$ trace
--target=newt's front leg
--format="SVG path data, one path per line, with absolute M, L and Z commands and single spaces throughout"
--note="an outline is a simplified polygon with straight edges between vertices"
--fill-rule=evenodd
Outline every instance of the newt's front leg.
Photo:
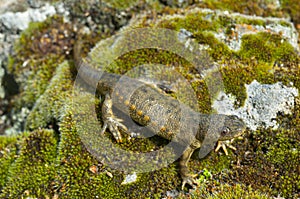
M 107 128 L 108 128 L 113 135 L 117 142 L 122 142 L 122 138 L 119 129 L 125 132 L 128 130 L 126 126 L 123 123 L 122 125 L 123 120 L 118 118 L 113 114 L 112 107 L 112 100 L 109 94 L 106 94 L 105 97 L 102 108 L 102 114 L 103 126 L 101 132 L 101 134 L 103 134 Z
M 188 184 L 194 188 L 196 186 L 198 186 L 198 182 L 194 179 L 197 175 L 193 175 L 189 173 L 188 164 L 189 161 L 191 156 L 195 150 L 201 146 L 201 142 L 198 140 L 194 140 L 186 149 L 181 157 L 179 164 L 180 168 L 180 174 L 183 181 L 182 184 L 182 190 L 183 190 L 185 185 Z

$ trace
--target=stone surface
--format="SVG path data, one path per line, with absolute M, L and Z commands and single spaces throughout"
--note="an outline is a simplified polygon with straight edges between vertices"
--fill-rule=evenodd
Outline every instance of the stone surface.
M 55 7 L 49 4 L 44 4 L 46 5 L 42 7 L 37 9 L 33 9 L 31 8 L 24 12 L 17 12 L 15 13 L 11 12 L 7 12 L 1 15 L 0 16 L 0 24 L 1 24 L 7 29 L 23 30 L 27 28 L 29 23 L 29 22 L 36 21 L 42 21 L 46 19 L 46 18 L 55 14 L 56 12 Z
M 244 120 L 246 124 L 251 130 L 255 130 L 259 127 L 267 128 L 270 127 L 274 129 L 278 129 L 278 124 L 276 121 L 277 115 L 291 114 L 294 107 L 294 99 L 298 96 L 299 92 L 296 88 L 292 87 L 288 87 L 279 82 L 275 84 L 261 84 L 255 80 L 250 84 L 246 86 L 247 98 L 245 102 L 244 106 L 237 109 L 234 108 L 235 97 L 224 93 L 220 93 L 219 98 L 215 100 L 213 104 L 213 108 L 219 113 L 226 114 L 233 114 L 238 116 Z

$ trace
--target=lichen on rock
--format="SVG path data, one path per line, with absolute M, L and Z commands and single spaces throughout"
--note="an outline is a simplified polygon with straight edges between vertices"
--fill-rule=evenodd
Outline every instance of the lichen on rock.
M 298 89 L 293 87 L 288 87 L 284 85 L 280 82 L 272 85 L 266 84 L 261 84 L 254 80 L 251 84 L 245 85 L 246 89 L 247 97 L 243 106 L 237 109 L 234 108 L 235 99 L 224 93 L 220 93 L 219 97 L 214 101 L 213 106 L 217 111 L 218 113 L 232 115 L 230 114 L 234 114 L 238 116 L 244 120 L 249 128 L 254 131 L 260 127 L 277 129 L 279 125 L 276 121 L 277 119 L 277 115 L 284 115 L 291 114 L 295 106 L 295 99 L 299 93 Z

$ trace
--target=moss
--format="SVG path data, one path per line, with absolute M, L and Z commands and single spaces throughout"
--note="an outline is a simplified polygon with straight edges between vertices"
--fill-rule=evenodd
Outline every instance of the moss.
M 195 33 L 195 36 L 194 34 L 196 41 L 200 44 L 208 45 L 211 47 L 208 50 L 210 54 L 214 60 L 228 59 L 234 56 L 234 52 L 231 51 L 228 46 L 221 42 L 216 38 L 212 32 L 198 32 L 200 33 Z
M 290 197 L 290 194 L 296 192 L 296 190 L 300 188 L 300 177 L 296 175 L 298 168 L 296 165 L 299 163 L 300 153 L 299 154 L 300 148 L 297 144 L 297 133 L 292 130 L 286 131 L 282 130 L 275 134 L 273 143 L 271 146 L 263 145 L 262 147 L 268 148 L 265 155 L 266 159 L 274 165 L 281 174 L 277 182 L 274 186 L 283 192 L 283 195 Z
M 35 102 L 43 93 L 48 85 L 49 80 L 51 79 L 57 65 L 63 61 L 69 55 L 73 43 L 71 26 L 63 22 L 62 18 L 54 16 L 43 22 L 38 22 L 30 23 L 29 28 L 23 31 L 18 41 L 15 46 L 15 55 L 9 59 L 8 71 L 14 75 L 20 87 L 20 95 L 14 107 L 19 107 L 26 106 L 31 108 Z
M 250 0 L 251 1 L 243 0 L 231 0 L 233 1 L 227 0 L 204 0 L 203 2 L 199 4 L 199 6 L 212 9 L 215 10 L 217 9 L 227 11 L 236 12 L 245 14 L 249 15 L 264 16 L 283 17 L 283 15 L 282 10 L 277 8 L 276 2 L 272 1 L 268 1 Z
M 246 185 L 250 185 L 255 189 L 260 190 L 271 195 L 275 196 L 279 195 L 286 198 L 292 198 L 296 197 L 300 186 L 299 181 L 299 175 L 295 175 L 299 169 L 299 158 L 300 158 L 298 141 L 300 128 L 299 123 L 300 105 L 298 96 L 295 100 L 295 106 L 292 115 L 278 115 L 277 120 L 280 126 L 278 130 L 264 129 L 260 129 L 254 132 L 247 132 L 244 136 L 244 140 L 238 141 L 238 158 L 240 161 L 240 167 L 236 168 L 229 176 Z M 275 77 L 276 81 L 281 81 L 287 84 L 288 86 L 291 81 L 299 90 L 300 83 L 299 74 L 299 70 L 286 72 L 281 71 L 281 77 L 277 74 Z
M 290 17 L 291 15 L 292 20 L 294 23 L 296 27 L 300 24 L 300 6 L 298 1 L 296 0 L 285 0 L 281 1 L 281 3 L 282 7 L 285 12 L 289 13 Z
M 197 100 L 198 100 L 199 111 L 202 113 L 211 113 L 211 99 L 209 93 L 208 88 L 204 80 L 199 80 L 197 81 L 191 82 L 191 84 L 196 93 L 196 94 L 198 98 Z
M 297 196 L 297 191 L 299 188 L 299 176 L 294 174 L 297 173 L 299 156 L 299 148 L 296 143 L 299 136 L 295 132 L 293 129 L 281 129 L 276 131 L 268 129 L 269 130 L 261 130 L 257 131 L 252 134 L 247 134 L 244 142 L 240 144 L 239 153 L 240 163 L 241 167 L 236 169 L 236 173 L 232 172 L 230 175 L 240 182 L 251 186 L 255 189 L 258 189 L 273 196 L 280 195 L 287 198 L 292 198 Z
M 292 46 L 287 41 L 283 41 L 282 37 L 279 35 L 262 32 L 256 34 L 244 35 L 242 39 L 242 43 L 241 50 L 237 54 L 246 60 L 254 59 L 258 61 L 273 63 L 273 62 L 278 61 L 288 64 L 290 62 L 294 62 L 299 61 L 299 57 L 298 57 L 296 52 Z
M 105 2 L 109 4 L 113 7 L 119 9 L 125 9 L 130 7 L 133 6 L 139 2 L 136 0 L 120 0 L 122 1 L 114 0 L 105 0 Z
M 16 160 L 10 167 L 9 171 L 8 180 L 0 195 L 1 198 L 7 198 L 30 197 L 28 196 L 37 197 L 49 197 L 49 191 L 51 187 L 51 183 L 54 179 L 55 168 L 54 167 L 54 162 L 56 157 L 57 145 L 57 138 L 54 132 L 50 130 L 38 130 L 31 133 L 23 138 L 20 152 L 19 156 Z
M 188 196 L 183 196 L 182 194 L 177 198 L 182 199 L 186 198 L 197 199 L 236 199 L 241 198 L 250 199 L 254 198 L 265 199 L 269 199 L 270 197 L 266 194 L 262 193 L 258 190 L 254 190 L 251 186 L 246 186 L 242 184 L 237 184 L 233 186 L 228 184 L 219 184 L 218 182 L 214 182 L 216 186 L 211 187 L 208 183 L 204 183 L 201 187 L 201 188 L 194 191 L 195 192 L 190 192 Z
M 43 39 L 39 35 L 48 34 L 52 23 L 48 23 L 49 27 L 38 24 L 22 36 L 18 52 L 21 58 L 14 57 L 10 58 L 10 70 L 16 75 L 21 77 L 23 73 L 32 70 L 35 74 L 30 76 L 30 81 L 23 84 L 30 88 L 22 93 L 22 99 L 34 107 L 27 120 L 27 128 L 34 129 L 45 126 L 58 130 L 61 142 L 57 143 L 57 135 L 49 130 L 35 130 L 27 137 L 21 140 L 21 150 L 20 154 L 14 164 L 16 150 L 14 145 L 15 139 L 1 145 L 11 149 L 11 153 L 0 160 L 3 165 L 3 171 L 10 171 L 0 174 L 5 178 L 0 185 L 6 185 L 1 193 L 4 198 L 8 193 L 16 197 L 29 196 L 33 197 L 86 198 L 157 198 L 166 197 L 166 192 L 180 187 L 181 180 L 178 173 L 178 162 L 173 163 L 164 168 L 151 172 L 139 174 L 136 182 L 126 185 L 121 185 L 126 173 L 110 168 L 101 157 L 96 159 L 89 147 L 84 141 L 80 130 L 86 129 L 85 138 L 93 143 L 97 143 L 102 138 L 88 125 L 89 115 L 95 108 L 99 111 L 98 102 L 87 110 L 75 106 L 75 112 L 72 102 L 78 100 L 85 103 L 94 98 L 92 95 L 85 99 L 70 98 L 72 83 L 72 64 L 66 62 L 59 64 L 65 57 L 58 55 L 62 51 L 46 52 L 47 57 L 41 58 L 41 53 L 32 50 L 40 43 L 33 43 Z M 297 146 L 299 127 L 299 113 L 298 108 L 286 126 L 286 130 L 278 131 L 265 130 L 252 133 L 247 132 L 244 140 L 237 141 L 238 150 L 227 157 L 219 153 L 213 153 L 201 160 L 195 159 L 196 153 L 190 163 L 191 173 L 200 173 L 199 179 L 202 183 L 199 189 L 191 193 L 181 193 L 181 198 L 239 198 L 243 197 L 256 198 L 268 198 L 262 191 L 274 196 L 282 193 L 287 197 L 292 197 L 297 191 L 299 185 L 293 182 L 300 180 L 294 175 L 299 155 Z M 289 43 L 282 41 L 280 35 L 261 33 L 253 35 L 244 35 L 242 49 L 238 52 L 231 51 L 224 43 L 217 40 L 213 34 L 220 29 L 226 29 L 229 36 L 231 26 L 235 23 L 248 23 L 258 25 L 264 25 L 263 21 L 240 18 L 216 17 L 212 14 L 188 13 L 183 17 L 175 17 L 171 19 L 164 19 L 153 27 L 171 28 L 177 30 L 184 28 L 193 33 L 193 38 L 198 43 L 211 46 L 209 51 L 215 61 L 221 64 L 226 92 L 236 94 L 240 106 L 246 98 L 244 83 L 248 84 L 255 79 L 263 83 L 272 83 L 276 81 L 282 81 L 287 85 L 292 81 L 296 87 L 300 89 L 299 72 L 297 65 L 299 59 Z M 190 63 L 174 53 L 163 50 L 151 49 L 142 49 L 114 58 L 115 53 L 107 52 L 115 61 L 110 66 L 105 65 L 105 70 L 116 73 L 123 74 L 137 66 L 145 63 L 162 64 L 176 68 L 192 86 L 196 93 L 201 112 L 210 113 L 211 98 L 204 80 L 199 78 L 198 72 Z M 155 136 L 149 139 L 143 139 L 135 138 L 130 140 L 124 135 L 124 143 L 116 144 L 111 134 L 107 133 L 105 137 L 114 145 L 120 148 L 139 153 L 159 149 L 169 142 Z M 104 59 L 99 50 L 90 54 L 92 58 Z M 273 63 L 285 63 L 284 67 L 276 70 Z M 74 118 L 85 117 L 81 127 Z M 24 70 L 21 66 L 29 56 L 30 60 Z M 232 9 L 249 8 L 244 3 Z M 29 41 L 32 36 L 39 38 L 34 41 Z M 35 171 L 33 176 L 29 171 L 30 167 Z M 83 8 L 79 14 L 84 14 L 83 10 L 91 8 Z M 38 79 L 43 83 L 37 87 Z M 74 44 L 69 40 L 63 40 L 67 43 Z M 287 72 L 284 68 L 295 69 Z M 14 177 L 21 180 L 13 182 Z M 294 165 L 287 164 L 292 161 Z M 271 185 L 275 190 L 269 189 Z M 24 47 L 24 52 L 19 51 Z
M 94 158 L 86 149 L 81 138 L 76 131 L 72 114 L 68 113 L 64 117 L 60 126 L 61 137 L 61 141 L 59 145 L 59 153 L 57 165 L 60 165 L 57 172 L 57 180 L 55 183 L 54 187 L 57 187 L 55 194 L 60 198 L 79 197 L 94 198 L 98 197 L 105 198 L 142 198 L 151 197 L 156 194 L 159 195 L 169 189 L 174 188 L 179 185 L 179 177 L 175 165 L 173 164 L 168 167 L 152 172 L 142 174 L 138 174 L 138 181 L 127 185 L 120 185 L 124 178 L 124 174 L 119 171 L 112 169 Z M 97 167 L 97 172 L 91 172 L 90 168 L 93 166 Z M 107 171 L 113 174 L 113 178 L 111 178 L 107 175 Z
M 122 195 L 118 187 L 113 184 L 121 181 L 120 174 L 114 173 L 114 177 L 112 180 L 105 172 L 107 168 L 93 158 L 93 157 L 86 149 L 76 131 L 74 122 L 70 113 L 67 113 L 62 119 L 60 126 L 61 138 L 59 145 L 59 154 L 57 158 L 57 164 L 60 165 L 57 169 L 57 177 L 54 185 L 55 189 L 55 195 L 61 198 L 95 198 L 99 197 L 104 198 L 120 198 Z M 92 173 L 89 168 L 95 165 L 98 169 L 98 172 Z
M 47 84 L 47 88 L 43 94 L 36 102 L 32 110 L 28 116 L 26 122 L 26 129 L 36 129 L 42 127 L 46 127 L 47 125 L 51 125 L 55 124 L 55 122 L 60 120 L 61 115 L 64 114 L 64 107 L 69 103 L 68 100 L 70 100 L 71 91 L 73 84 L 73 79 L 72 68 L 69 63 L 65 61 L 56 68 L 56 64 L 52 64 L 55 66 L 56 70 L 54 77 L 51 79 L 50 83 Z
M 0 139 L 0 193 L 7 181 L 8 173 L 8 171 L 11 165 L 15 160 L 17 155 L 18 147 L 16 143 L 17 143 L 17 137 L 11 137 L 1 136 Z
M 262 83 L 268 84 L 275 83 L 278 81 L 282 81 L 289 85 L 289 83 L 283 79 L 290 79 L 291 75 L 287 75 L 277 78 L 274 69 L 274 64 L 278 64 L 282 63 L 286 67 L 295 68 L 300 62 L 300 57 L 296 53 L 293 47 L 286 41 L 282 42 L 282 38 L 280 36 L 262 32 L 257 34 L 245 35 L 243 37 L 241 50 L 237 54 L 240 58 L 236 58 L 229 61 L 224 61 L 221 71 L 223 75 L 223 82 L 225 86 L 225 90 L 227 93 L 231 93 L 235 95 L 237 99 L 235 106 L 242 106 L 246 97 L 246 91 L 244 85 L 249 84 L 255 79 Z
M 185 29 L 195 34 L 198 32 L 202 32 L 204 30 L 209 31 L 216 31 L 219 27 L 220 29 L 221 25 L 218 21 L 214 20 L 215 21 L 210 21 L 205 19 L 206 14 L 197 12 L 198 13 L 189 13 L 185 15 L 187 16 L 181 17 L 174 17 L 170 19 L 164 19 L 160 21 L 157 25 L 157 26 L 162 28 L 166 28 L 178 31 L 181 29 Z
M 20 97 L 22 98 L 19 103 L 21 103 L 20 106 L 26 104 L 26 106 L 31 107 L 33 106 L 36 101 L 45 91 L 48 85 L 50 80 L 52 77 L 56 67 L 57 67 L 57 63 L 63 61 L 58 59 L 62 59 L 56 56 L 52 57 L 49 56 L 47 60 L 46 60 L 42 63 L 37 63 L 40 64 L 39 69 L 33 74 L 32 74 L 28 77 L 28 81 L 26 82 L 26 86 Z
M 261 26 L 265 27 L 267 24 L 267 22 L 261 19 L 254 19 L 242 17 L 236 17 L 236 23 L 240 24 L 244 24 Z

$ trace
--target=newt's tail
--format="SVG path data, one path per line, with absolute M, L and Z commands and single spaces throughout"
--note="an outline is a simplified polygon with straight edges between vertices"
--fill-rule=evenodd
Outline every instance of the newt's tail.
M 73 54 L 75 65 L 76 68 L 79 76 L 83 81 L 94 88 L 98 87 L 97 86 L 97 84 L 101 77 L 103 72 L 99 70 L 97 70 L 91 67 L 88 63 L 86 59 L 82 58 L 83 39 L 82 41 L 83 32 L 81 28 L 78 32 L 75 43 L 73 49 Z

